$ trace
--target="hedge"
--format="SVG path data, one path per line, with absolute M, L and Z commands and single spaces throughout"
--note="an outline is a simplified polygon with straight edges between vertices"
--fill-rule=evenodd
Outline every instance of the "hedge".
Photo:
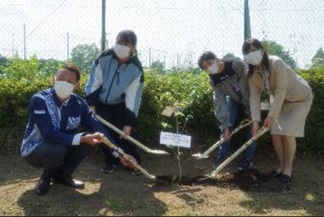
M 190 72 L 172 73 L 161 74 L 145 71 L 145 86 L 142 99 L 142 104 L 139 115 L 137 127 L 135 129 L 135 137 L 147 145 L 158 144 L 160 131 L 167 131 L 188 134 L 192 135 L 194 140 L 197 136 L 205 145 L 209 145 L 218 140 L 219 135 L 218 122 L 214 116 L 212 98 L 212 90 L 206 73 L 195 74 Z M 32 95 L 38 91 L 49 87 L 52 85 L 50 77 L 38 77 L 31 80 L 23 79 L 0 79 L 0 149 L 3 153 L 8 154 L 18 150 L 20 145 L 26 124 L 28 119 L 27 115 L 29 100 Z M 324 138 L 324 132 L 322 128 L 324 121 L 319 115 L 323 113 L 324 95 L 324 76 L 323 69 L 315 69 L 311 70 L 298 70 L 297 72 L 308 81 L 313 90 L 314 98 L 312 107 L 306 123 L 305 137 L 298 140 L 298 150 L 303 152 L 320 153 L 324 152 L 323 142 Z M 175 113 L 170 117 L 162 114 L 167 105 L 175 109 Z M 81 81 L 81 88 L 77 93 L 83 97 L 84 96 L 83 89 L 87 76 L 83 75 Z

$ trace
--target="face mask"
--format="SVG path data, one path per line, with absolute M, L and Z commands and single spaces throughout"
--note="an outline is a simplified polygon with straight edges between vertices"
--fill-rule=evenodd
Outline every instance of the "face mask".
M 208 73 L 212 75 L 213 74 L 217 74 L 218 72 L 218 66 L 217 61 L 214 61 L 214 62 L 207 70 Z
M 130 48 L 124 45 L 116 44 L 114 46 L 114 50 L 119 59 L 124 59 L 128 57 L 129 56 Z
M 65 81 L 56 81 L 55 84 L 54 88 L 56 93 L 60 99 L 67 99 L 72 93 L 74 89 L 74 85 L 71 84 Z
M 256 51 L 249 53 L 251 54 L 244 55 L 244 58 L 247 63 L 252 65 L 256 65 L 256 66 L 260 65 L 261 61 L 262 61 L 263 57 L 261 53 L 261 50 L 256 50 Z

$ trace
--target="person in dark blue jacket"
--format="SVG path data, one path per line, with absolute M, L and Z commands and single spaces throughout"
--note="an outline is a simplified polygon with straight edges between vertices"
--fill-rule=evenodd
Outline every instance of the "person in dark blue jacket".
M 96 145 L 101 143 L 101 135 L 105 135 L 113 143 L 117 145 L 111 136 L 102 125 L 95 117 L 89 105 L 80 97 L 73 93 L 74 89 L 78 87 L 80 78 L 80 71 L 74 64 L 68 63 L 58 70 L 55 79 L 55 83 L 54 87 L 40 91 L 33 95 L 30 101 L 28 122 L 20 149 L 22 157 L 31 165 L 35 167 L 44 167 L 43 172 L 36 186 L 36 194 L 43 195 L 49 190 L 52 180 L 54 184 L 62 184 L 78 188 L 84 188 L 84 182 L 72 178 L 73 173 L 84 158 L 89 155 Z M 131 167 L 123 158 L 120 158 L 118 153 L 110 149 L 114 156 L 120 159 L 121 163 Z
M 93 110 L 96 113 L 128 135 L 132 133 L 135 126 L 141 103 L 141 99 L 144 85 L 144 77 L 142 65 L 136 54 L 137 35 L 131 30 L 122 30 L 117 35 L 114 47 L 105 49 L 94 62 L 87 82 L 85 86 L 86 100 Z M 133 156 L 140 164 L 141 158 L 135 147 L 125 139 L 121 138 L 117 133 L 107 128 L 117 143 L 123 148 L 125 152 Z M 105 163 L 101 172 L 108 173 L 113 172 L 113 167 L 119 163 L 115 159 L 107 149 L 103 145 L 102 150 L 105 156 Z

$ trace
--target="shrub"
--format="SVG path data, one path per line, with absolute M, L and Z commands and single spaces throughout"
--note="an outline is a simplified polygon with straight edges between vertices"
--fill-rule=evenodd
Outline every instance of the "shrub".
M 145 71 L 145 84 L 137 126 L 135 130 L 135 137 L 147 145 L 152 144 L 156 144 L 159 140 L 160 131 L 167 131 L 176 132 L 176 122 L 174 116 L 169 117 L 162 114 L 167 105 L 175 108 L 177 112 L 182 114 L 179 118 L 179 133 L 183 133 L 198 137 L 210 145 L 219 139 L 219 124 L 213 113 L 212 92 L 207 73 L 179 72 L 175 73 L 159 74 Z M 30 97 L 39 90 L 52 86 L 51 77 L 47 77 L 35 76 L 33 80 L 25 79 L 0 79 L 0 149 L 5 152 L 16 150 L 20 144 L 27 121 L 27 113 Z M 298 150 L 315 153 L 323 153 L 324 149 L 322 142 L 324 139 L 324 132 L 321 127 L 324 125 L 324 119 L 318 116 L 323 113 L 324 95 L 324 80 L 323 69 L 315 69 L 313 70 L 299 70 L 298 73 L 308 81 L 312 88 L 314 96 L 313 104 L 306 122 L 305 137 L 298 140 Z M 81 88 L 76 92 L 82 97 L 84 97 L 84 86 L 88 76 L 84 73 L 81 78 Z M 270 137 L 266 137 L 260 141 L 268 140 Z M 12 142 L 12 138 L 16 138 L 16 142 Z M 185 128 L 186 119 L 189 120 Z

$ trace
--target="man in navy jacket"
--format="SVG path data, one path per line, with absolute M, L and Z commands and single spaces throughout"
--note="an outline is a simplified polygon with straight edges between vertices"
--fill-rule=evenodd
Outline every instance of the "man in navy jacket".
M 87 103 L 80 97 L 73 93 L 74 89 L 78 87 L 80 78 L 80 71 L 74 64 L 67 64 L 57 71 L 54 87 L 39 92 L 33 95 L 30 101 L 29 114 L 29 119 L 20 149 L 22 157 L 31 165 L 35 167 L 44 167 L 43 172 L 36 186 L 36 194 L 43 195 L 49 190 L 51 181 L 55 184 L 62 184 L 78 188 L 84 188 L 84 183 L 71 177 L 73 173 L 84 158 L 89 155 L 96 145 L 101 143 L 101 135 L 103 134 L 114 143 L 115 143 L 111 136 L 96 118 Z M 110 150 L 117 159 L 118 157 L 123 165 L 132 167 L 119 157 L 118 153 Z

